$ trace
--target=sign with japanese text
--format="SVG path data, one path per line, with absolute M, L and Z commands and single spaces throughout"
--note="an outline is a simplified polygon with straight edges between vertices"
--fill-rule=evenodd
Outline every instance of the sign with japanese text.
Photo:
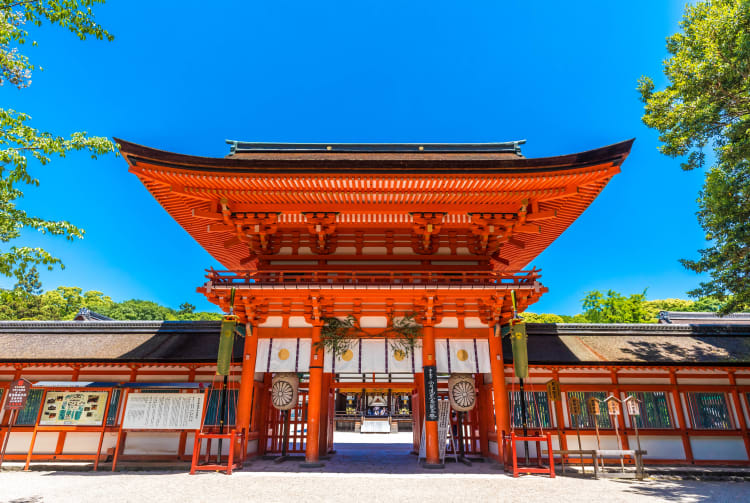
M 550 401 L 559 401 L 561 397 L 560 388 L 559 382 L 555 380 L 551 380 L 546 385 L 547 389 L 547 393 Z
M 570 396 L 568 402 L 569 410 L 571 415 L 575 415 L 580 416 L 582 412 L 581 407 L 581 402 L 579 398 L 575 396 Z
M 4 410 L 19 410 L 25 407 L 31 386 L 31 383 L 25 379 L 14 380 L 8 390 L 8 395 L 4 406 Z
M 635 399 L 631 398 L 626 401 L 627 411 L 628 414 L 632 416 L 640 415 L 640 408 L 637 401 Z
M 188 430 L 195 429 L 200 429 L 204 399 L 204 393 L 130 393 L 128 397 L 123 422 L 123 429 L 184 429 Z
M 589 415 L 596 416 L 600 415 L 600 404 L 598 399 L 594 397 L 588 399 L 587 404 L 587 410 Z
M 611 415 L 619 415 L 620 413 L 620 409 L 619 404 L 617 399 L 612 398 L 607 400 L 608 413 Z
M 436 366 L 424 366 L 425 396 L 425 421 L 438 421 L 439 417 L 438 400 L 438 383 Z

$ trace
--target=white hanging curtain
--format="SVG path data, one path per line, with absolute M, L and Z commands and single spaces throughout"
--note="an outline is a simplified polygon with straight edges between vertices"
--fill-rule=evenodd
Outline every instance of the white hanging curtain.
M 326 351 L 324 359 L 324 371 L 328 373 L 422 373 L 422 349 L 421 345 L 408 355 L 403 355 L 396 351 L 386 339 L 359 339 L 351 344 L 350 348 L 343 354 L 334 359 L 331 353 Z M 490 366 L 488 341 L 481 339 L 436 339 L 437 371 L 441 373 L 491 373 Z M 311 350 L 311 338 L 276 338 L 274 339 L 259 339 L 256 366 L 256 372 L 308 372 Z
M 435 341 L 436 349 L 437 371 L 441 373 L 490 373 L 489 346 L 487 340 L 479 339 L 438 339 Z
M 334 359 L 330 352 L 326 352 L 324 367 L 325 372 L 338 373 L 418 373 L 422 371 L 422 356 L 421 347 L 416 348 L 411 354 L 405 355 L 398 352 L 393 348 L 390 342 L 384 339 L 359 339 L 351 344 L 345 352 Z
M 259 339 L 256 361 L 256 372 L 307 372 L 309 369 L 311 350 L 311 339 L 291 338 L 275 338 L 273 339 Z

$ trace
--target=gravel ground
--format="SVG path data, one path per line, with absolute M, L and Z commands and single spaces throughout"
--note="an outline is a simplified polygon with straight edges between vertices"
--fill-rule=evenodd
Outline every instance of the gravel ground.
M 336 444 L 337 453 L 321 469 L 303 469 L 296 460 L 280 464 L 258 460 L 231 476 L 206 472 L 191 476 L 183 472 L 140 471 L 112 473 L 41 471 L 0 473 L 0 503 L 107 502 L 185 501 L 236 502 L 243 501 L 282 502 L 299 501 L 303 502 L 338 501 L 349 503 L 369 502 L 454 501 L 468 502 L 493 501 L 555 502 L 580 501 L 610 502 L 631 501 L 740 502 L 750 500 L 750 482 L 713 482 L 666 480 L 629 481 L 599 480 L 559 476 L 553 479 L 541 476 L 528 476 L 514 479 L 496 470 L 490 463 L 475 463 L 472 467 L 451 463 L 443 470 L 426 470 L 419 467 L 414 456 L 407 454 L 411 444 L 394 442 L 410 441 L 410 436 L 385 436 L 357 435 L 350 444 Z M 345 438 L 337 434 L 337 440 Z

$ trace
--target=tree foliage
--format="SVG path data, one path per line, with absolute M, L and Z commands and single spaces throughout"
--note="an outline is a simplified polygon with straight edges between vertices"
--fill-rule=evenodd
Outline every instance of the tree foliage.
M 582 306 L 585 318 L 592 323 L 643 323 L 649 321 L 648 313 L 645 306 L 646 292 L 635 294 L 626 297 L 612 290 L 607 291 L 606 297 L 600 292 L 595 290 L 587 294 L 582 301 Z
M 700 312 L 718 312 L 723 305 L 718 299 L 710 297 L 702 298 L 695 301 L 684 299 L 666 299 L 646 300 L 646 292 L 626 296 L 611 290 L 607 291 L 606 296 L 599 291 L 587 292 L 585 298 L 581 300 L 583 313 L 572 316 L 547 313 L 535 313 L 525 312 L 521 315 L 525 322 L 534 323 L 657 323 L 659 311 Z
M 645 106 L 644 123 L 660 132 L 661 152 L 671 157 L 684 157 L 683 169 L 703 168 L 706 164 L 705 148 L 713 148 L 715 163 L 708 168 L 705 182 L 699 197 L 698 219 L 706 234 L 708 247 L 699 251 L 699 260 L 681 260 L 688 269 L 710 275 L 710 279 L 688 294 L 697 297 L 713 296 L 723 302 L 722 312 L 739 311 L 750 307 L 750 258 L 748 254 L 750 243 L 750 0 L 708 0 L 687 6 L 681 24 L 682 31 L 666 39 L 670 56 L 664 63 L 664 71 L 669 83 L 665 89 L 656 92 L 652 79 L 643 76 L 638 85 Z
M 82 307 L 117 320 L 221 320 L 222 314 L 207 312 L 195 312 L 194 306 L 184 303 L 179 311 L 150 301 L 132 299 L 117 303 L 99 291 L 84 291 L 78 287 L 59 287 L 55 290 L 40 292 L 38 280 L 34 283 L 34 275 L 30 274 L 11 290 L 0 289 L 0 320 L 72 320 Z M 185 310 L 186 304 L 193 309 Z
M 26 186 L 39 186 L 39 180 L 29 170 L 29 161 L 41 166 L 47 165 L 54 156 L 61 157 L 72 151 L 88 151 L 93 157 L 115 151 L 115 145 L 106 138 L 89 136 L 84 132 L 78 132 L 66 137 L 39 130 L 30 124 L 31 116 L 13 110 L 0 108 L 0 275 L 16 277 L 20 281 L 35 265 L 45 265 L 50 270 L 56 265 L 62 266 L 61 261 L 43 248 L 13 245 L 24 229 L 35 230 L 45 234 L 63 236 L 70 240 L 83 238 L 84 231 L 69 222 L 62 220 L 50 220 L 28 214 L 20 205 Z M 29 42 L 26 26 L 40 27 L 45 21 L 70 31 L 83 40 L 89 37 L 112 40 L 112 36 L 95 21 L 92 7 L 104 0 L 0 0 L 0 85 L 7 83 L 21 89 L 31 85 L 31 73 L 37 67 L 19 50 Z

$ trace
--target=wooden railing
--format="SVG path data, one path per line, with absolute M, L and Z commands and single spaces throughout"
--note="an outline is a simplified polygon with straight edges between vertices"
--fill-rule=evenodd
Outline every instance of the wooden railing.
M 453 271 L 417 271 L 413 272 L 365 271 L 277 271 L 252 271 L 241 273 L 229 271 L 219 271 L 211 269 L 206 271 L 206 276 L 214 287 L 228 287 L 278 285 L 300 286 L 323 285 L 367 285 L 400 286 L 406 285 L 479 287 L 500 286 L 534 287 L 541 276 L 537 269 L 515 273 L 508 273 Z

